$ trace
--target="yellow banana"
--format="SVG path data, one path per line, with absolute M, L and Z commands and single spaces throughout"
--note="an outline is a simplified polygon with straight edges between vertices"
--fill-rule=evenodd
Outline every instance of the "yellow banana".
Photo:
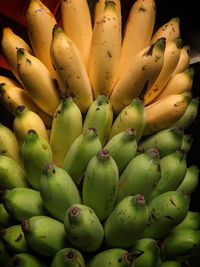
M 173 124 L 183 115 L 187 108 L 192 96 L 191 92 L 186 92 L 181 94 L 169 95 L 161 99 L 156 102 L 149 105 L 145 107 L 146 123 L 143 135 L 150 135 L 156 132 L 166 128 Z
M 38 114 L 41 118 L 45 124 L 47 128 L 50 128 L 52 123 L 52 117 L 50 116 L 39 108 L 32 100 L 32 99 L 26 90 L 22 89 L 19 87 L 13 85 L 9 85 L 1 82 L 0 87 L 0 100 L 1 102 L 8 111 L 13 115 L 15 115 L 16 110 L 17 106 L 23 105 L 25 106 L 32 111 Z
M 41 60 L 46 66 L 54 79 L 55 77 L 55 71 L 54 71 L 50 57 L 50 45 L 52 38 L 52 31 L 55 24 L 57 24 L 56 20 L 49 8 L 42 3 L 42 1 L 38 0 L 30 0 L 27 11 L 26 16 L 26 27 L 31 44 L 35 54 L 37 58 Z
M 0 84 L 3 83 L 7 84 L 8 85 L 12 85 L 17 87 L 21 87 L 21 84 L 15 80 L 11 78 L 6 76 L 0 75 Z
M 52 61 L 55 67 L 56 72 L 60 89 L 63 95 L 70 95 L 74 101 L 79 107 L 82 112 L 86 112 L 93 100 L 92 90 L 87 72 L 79 52 L 76 46 L 72 40 L 67 37 L 62 28 L 56 25 L 53 29 L 53 37 L 52 42 L 50 48 L 50 52 Z
M 179 60 L 181 47 L 182 41 L 182 39 L 178 37 L 171 41 L 166 42 L 166 46 L 164 54 L 164 60 L 162 69 L 154 83 L 152 85 L 148 86 L 147 90 L 144 95 L 144 99 L 145 105 L 146 105 L 152 102 L 160 93 L 169 80 Z
M 151 43 L 154 43 L 158 38 L 165 37 L 167 41 L 171 41 L 178 37 L 180 37 L 180 18 L 178 17 L 174 17 L 172 18 L 164 24 L 159 27 L 154 33 L 151 39 Z
M 26 49 L 30 54 L 34 54 L 32 50 L 26 42 L 19 36 L 13 32 L 11 28 L 7 27 L 4 27 L 2 33 L 1 46 L 3 54 L 9 67 L 11 71 L 18 81 L 20 81 L 20 78 L 18 74 L 17 67 L 17 49 L 20 47 Z
M 190 53 L 191 49 L 189 45 L 184 45 L 181 49 L 180 53 L 180 57 L 177 65 L 172 75 L 172 76 L 176 74 L 177 73 L 183 72 L 184 71 L 189 67 L 190 61 Z
M 155 0 L 138 0 L 134 2 L 131 8 L 126 22 L 124 35 L 122 44 L 118 74 L 118 79 L 120 79 L 126 71 L 129 65 L 132 61 L 135 55 L 141 50 L 149 45 L 153 31 L 155 22 L 156 11 Z
M 60 102 L 55 82 L 51 77 L 49 72 L 45 65 L 37 58 L 29 53 L 25 50 L 20 47 L 17 51 L 18 72 L 21 80 L 24 86 L 28 92 L 34 102 L 45 112 L 51 116 L 53 116 L 56 109 Z
M 115 83 L 116 79 L 117 70 L 119 62 L 121 45 L 121 37 L 120 24 L 117 15 L 115 4 L 113 1 L 109 0 L 105 2 L 105 7 L 102 13 L 98 18 L 94 26 L 91 47 L 88 71 L 91 84 L 93 92 L 95 98 L 101 94 L 105 94 L 109 95 Z
M 63 0 L 61 2 L 61 17 L 63 25 L 63 29 L 65 33 L 75 44 L 78 48 L 81 55 L 86 68 L 87 68 L 88 64 L 90 50 L 92 35 L 92 24 L 90 12 L 87 0 L 73 0 L 69 1 Z
M 150 83 L 151 85 L 155 81 L 160 72 L 163 65 L 165 45 L 165 39 L 161 38 L 156 41 L 156 43 L 143 49 L 137 54 L 124 75 L 116 84 L 113 89 L 112 93 L 110 97 L 110 101 L 114 111 L 114 113 L 118 113 L 124 108 L 131 103 L 131 102 L 135 97 L 139 97 L 141 94 L 145 85 Z

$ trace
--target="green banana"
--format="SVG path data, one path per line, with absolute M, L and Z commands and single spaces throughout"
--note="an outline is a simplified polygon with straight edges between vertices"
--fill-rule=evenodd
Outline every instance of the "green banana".
M 112 137 L 104 147 L 104 149 L 107 149 L 110 153 L 112 157 L 115 161 L 118 167 L 119 173 L 123 172 L 122 171 L 132 158 L 134 158 L 137 152 L 138 145 L 136 139 L 136 133 L 134 129 L 133 128 L 129 128 L 124 131 L 119 133 Z
M 113 110 L 107 95 L 101 94 L 100 96 L 99 94 L 95 100 L 94 99 L 88 110 L 85 116 L 84 122 L 83 125 L 83 132 L 86 132 L 88 128 L 95 128 L 97 131 L 97 133 L 101 142 L 102 146 L 104 146 L 107 140 L 108 135 L 113 121 Z
M 10 264 L 11 256 L 6 249 L 5 245 L 1 239 L 0 237 L 0 266 L 5 267 L 10 267 L 9 264 Z
M 112 248 L 100 252 L 95 255 L 90 259 L 86 265 L 88 267 L 129 267 L 134 266 L 133 263 L 133 257 L 132 253 L 120 248 Z
M 48 163 L 44 168 L 43 172 L 40 179 L 40 187 L 39 189 L 43 203 L 46 208 L 52 216 L 58 220 L 63 222 L 65 214 L 67 210 L 70 206 L 74 204 L 81 203 L 81 200 L 78 189 L 72 179 L 66 171 L 56 166 L 52 163 Z
M 49 257 L 53 257 L 57 251 L 68 246 L 69 242 L 66 236 L 66 235 L 63 223 L 62 223 L 51 217 L 40 215 L 38 216 L 34 216 L 22 221 L 22 229 L 24 233 L 25 238 L 30 248 L 32 249 L 41 255 Z
M 61 100 L 61 102 L 57 108 L 55 114 L 53 118 L 51 131 L 50 136 L 50 144 L 53 154 L 53 160 L 55 164 L 59 167 L 61 167 L 65 156 L 74 140 L 81 134 L 82 128 L 82 116 L 81 112 L 79 108 L 75 103 L 72 97 L 66 97 Z
M 142 234 L 142 238 L 150 237 L 149 238 L 157 239 L 162 237 L 183 221 L 187 214 L 189 209 L 190 200 L 189 196 L 178 191 L 169 191 L 164 193 L 163 193 L 153 199 L 149 202 L 147 206 L 149 214 L 147 226 Z
M 190 228 L 196 230 L 200 230 L 200 212 L 191 211 L 189 210 L 184 220 L 178 225 L 173 229 L 175 229 Z
M 11 158 L 7 156 L 0 155 L 0 182 L 1 188 L 10 189 L 17 187 L 30 187 L 30 186 L 27 180 L 25 172 L 22 168 L 16 161 Z
M 162 262 L 160 266 L 161 267 L 182 267 L 182 266 L 181 262 L 175 261 L 164 261 L 166 262 Z
M 138 147 L 139 151 L 143 152 L 153 147 L 155 147 L 159 150 L 161 158 L 167 155 L 172 153 L 176 150 L 181 148 L 182 140 L 184 132 L 182 128 L 178 127 L 171 127 L 173 128 L 168 128 L 160 131 L 151 135 L 151 136 L 146 137 L 139 143 Z
M 183 193 L 190 194 L 190 196 L 197 187 L 199 180 L 199 173 L 200 171 L 198 166 L 196 165 L 192 165 L 188 167 L 184 178 L 181 183 L 178 187 L 177 190 L 180 191 L 185 192 Z
M 70 207 L 66 213 L 64 220 L 64 224 L 65 230 L 67 237 L 73 245 L 79 249 L 81 249 L 81 251 L 90 252 L 98 250 L 101 246 L 103 241 L 104 236 L 104 232 L 103 227 L 94 211 L 89 207 L 85 205 L 81 204 L 75 204 Z
M 134 157 L 125 168 L 120 176 L 117 194 L 116 202 L 119 203 L 124 197 L 137 194 L 138 193 L 142 194 L 146 201 L 154 189 L 156 185 L 160 179 L 160 164 L 159 151 L 155 148 L 151 148 L 145 152 Z
M 128 248 L 133 245 L 136 241 L 140 237 L 146 226 L 148 221 L 148 212 L 144 198 L 141 194 L 137 194 L 133 196 L 127 196 L 116 205 L 114 209 L 106 220 L 104 226 L 105 238 L 105 242 L 108 247 L 113 247 Z
M 68 173 L 76 184 L 79 185 L 81 182 L 88 163 L 92 157 L 96 155 L 102 148 L 101 142 L 97 134 L 97 132 L 95 128 L 88 128 L 87 131 L 86 131 L 76 138 L 70 147 L 64 159 L 63 165 L 63 169 Z
M 4 189 L 0 190 L 0 195 L 3 201 L 4 206 L 8 213 L 14 218 L 19 221 L 26 219 L 35 215 L 38 215 L 47 214 L 47 212 L 45 208 L 39 191 L 29 188 L 14 188 L 12 189 Z
M 186 155 L 184 151 L 182 150 L 176 150 L 176 151 L 168 155 L 167 155 L 160 160 L 160 166 L 161 176 L 154 190 L 150 196 L 150 200 L 161 194 L 168 191 L 172 191 L 177 189 L 179 185 L 183 180 L 185 176 L 187 169 Z
M 94 211 L 98 217 L 100 221 L 105 220 L 113 209 L 116 198 L 117 188 L 119 180 L 119 175 L 118 168 L 114 160 L 110 154 L 108 150 L 103 149 L 90 160 L 86 169 L 85 174 L 83 181 L 82 192 L 82 198 L 83 204 L 91 207 Z
M 15 221 L 7 211 L 5 208 L 3 203 L 0 203 L 0 229 L 1 227 L 6 228 L 14 224 L 15 222 Z
M 40 178 L 44 167 L 47 163 L 51 162 L 53 157 L 52 155 L 52 151 L 48 141 L 44 138 L 38 135 L 36 131 L 32 129 L 31 129 L 27 132 L 21 151 L 22 159 L 27 178 L 32 187 L 38 190 L 39 188 Z
M 186 134 L 184 134 L 183 137 L 181 146 L 181 150 L 183 150 L 187 153 L 189 152 L 193 143 L 193 139 L 194 139 L 192 135 L 188 133 Z
M 11 259 L 11 263 L 10 267 L 45 267 L 46 265 L 39 260 L 38 257 L 35 256 L 29 253 L 16 253 Z
M 120 112 L 115 119 L 111 128 L 108 139 L 109 140 L 114 136 L 119 133 L 129 128 L 133 128 L 136 132 L 136 139 L 138 143 L 140 139 L 143 133 L 143 132 L 145 125 L 145 117 L 144 106 L 144 102 L 138 98 L 134 98 L 131 103 L 120 111 Z
M 53 258 L 53 259 L 51 263 L 50 267 L 85 267 L 85 261 L 81 253 L 77 249 L 73 248 L 65 248 L 58 251 Z

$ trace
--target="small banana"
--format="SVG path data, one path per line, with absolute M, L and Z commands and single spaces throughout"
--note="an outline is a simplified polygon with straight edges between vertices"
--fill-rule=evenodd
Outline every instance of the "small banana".
M 11 85 L 16 87 L 20 87 L 22 85 L 16 80 L 15 80 L 12 78 L 6 76 L 0 75 L 0 84 L 3 83 L 5 83 L 7 85 Z
M 185 45 L 181 48 L 179 60 L 177 65 L 175 69 L 172 74 L 172 76 L 178 73 L 183 72 L 188 68 L 189 68 L 190 62 L 190 57 L 191 47 L 187 44 Z
M 71 267 L 69 266 L 78 267 L 85 267 L 85 261 L 81 252 L 78 250 L 74 248 L 65 248 L 58 251 L 57 252 L 54 256 L 51 262 L 50 267 Z
M 195 213 L 195 211 L 191 211 L 189 210 L 184 220 L 178 225 L 174 228 L 175 230 L 180 229 L 188 228 L 196 230 L 199 230 L 200 228 L 200 212 L 196 211 Z
M 6 228 L 10 226 L 15 224 L 15 222 L 14 218 L 12 218 L 10 214 L 9 214 L 5 208 L 3 203 L 0 203 L 0 228 Z
M 25 267 L 45 267 L 46 265 L 40 261 L 38 257 L 34 256 L 34 255 L 27 252 L 25 253 L 16 253 L 11 259 L 11 267 L 18 267 L 16 266 Z
M 188 153 L 190 150 L 192 146 L 193 142 L 194 139 L 192 135 L 188 133 L 184 134 L 183 137 L 181 146 L 181 150 L 185 151 L 185 153 Z

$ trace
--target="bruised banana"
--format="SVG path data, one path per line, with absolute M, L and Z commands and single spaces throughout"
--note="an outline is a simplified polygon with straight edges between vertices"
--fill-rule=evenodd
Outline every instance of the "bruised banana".
M 184 72 L 188 67 L 189 69 L 190 61 L 190 54 L 191 50 L 190 46 L 186 44 L 187 45 L 185 45 L 181 48 L 179 60 L 175 69 L 172 74 L 172 76 L 178 73 Z
M 7 85 L 11 85 L 17 87 L 21 87 L 21 84 L 15 80 L 11 78 L 6 76 L 0 75 L 0 84 L 3 83 L 5 83 Z
M 10 267 L 18 267 L 16 266 L 25 267 L 46 267 L 46 265 L 41 262 L 37 257 L 27 252 L 25 253 L 16 253 L 11 259 Z

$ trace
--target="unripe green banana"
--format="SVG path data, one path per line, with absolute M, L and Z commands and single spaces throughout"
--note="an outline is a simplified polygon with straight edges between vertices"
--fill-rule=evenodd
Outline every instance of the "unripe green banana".
M 37 257 L 29 253 L 18 253 L 13 256 L 11 260 L 11 264 L 10 267 L 45 267 L 46 265 L 41 262 Z
M 189 210 L 184 220 L 178 225 L 173 229 L 177 229 L 188 228 L 196 230 L 200 230 L 200 212 L 190 211 Z
M 169 235 L 165 237 L 163 242 L 161 246 L 162 255 L 164 259 L 177 260 L 184 260 L 197 253 L 199 253 L 200 245 L 200 230 L 196 230 L 189 228 L 185 228 L 181 229 L 174 229 Z
M 199 180 L 199 173 L 200 171 L 198 166 L 196 165 L 190 165 L 192 166 L 188 167 L 184 178 L 181 183 L 176 190 L 181 191 L 187 194 L 192 194 L 193 192 L 196 188 L 198 184 Z
M 70 207 L 66 213 L 64 220 L 64 224 L 65 230 L 67 237 L 73 245 L 82 251 L 90 252 L 98 250 L 101 246 L 103 241 L 104 236 L 104 232 L 103 227 L 94 211 L 89 207 L 85 205 L 81 204 L 75 204 Z
M 107 218 L 110 213 L 113 209 L 116 198 L 117 188 L 119 180 L 119 175 L 118 168 L 114 160 L 110 154 L 108 150 L 102 149 L 90 160 L 86 169 L 85 174 L 83 181 L 82 194 L 82 198 L 83 204 L 91 207 L 94 211 L 98 217 L 101 222 L 106 218 Z
M 181 148 L 182 140 L 184 132 L 182 128 L 178 127 L 171 127 L 173 128 L 168 128 L 160 131 L 149 136 L 145 138 L 139 143 L 138 147 L 139 151 L 143 152 L 153 147 L 155 147 L 159 150 L 161 158 L 167 155 L 172 153 L 176 150 Z
M 27 179 L 33 188 L 37 189 L 38 191 L 39 187 L 40 179 L 44 166 L 48 163 L 51 162 L 53 157 L 52 155 L 52 151 L 48 141 L 44 138 L 38 135 L 36 131 L 32 129 L 30 129 L 27 133 L 25 137 L 24 143 L 23 143 L 21 152 L 24 168 L 26 172 Z
M 40 215 L 47 214 L 47 212 L 43 204 L 43 202 L 39 191 L 29 188 L 14 188 L 12 189 L 4 189 L 0 190 L 0 195 L 3 200 L 3 203 L 5 208 L 10 215 L 17 220 L 20 221 L 27 219 L 35 215 Z
M 89 267 L 129 267 L 134 266 L 133 261 L 133 255 L 127 251 L 123 249 L 119 248 L 112 248 L 100 252 L 93 256 L 88 262 L 86 266 Z
M 31 249 L 32 249 L 41 255 L 43 255 L 49 257 L 53 257 L 57 251 L 68 246 L 69 242 L 67 239 L 63 223 L 62 223 L 51 217 L 40 215 L 38 216 L 34 216 L 26 220 L 22 220 L 22 229 L 24 233 L 25 237 L 26 240 Z
M 119 173 L 123 172 L 122 171 L 132 158 L 134 158 L 137 152 L 137 149 L 138 145 L 136 139 L 136 133 L 134 129 L 133 128 L 129 128 L 124 131 L 119 133 L 111 138 L 105 146 L 104 149 L 107 149 L 110 153 L 112 157 L 115 161 L 118 167 Z
M 6 249 L 5 245 L 1 239 L 0 240 L 0 266 L 5 267 L 10 267 L 9 263 L 10 265 L 11 256 Z
M 160 166 L 161 176 L 154 190 L 150 196 L 150 200 L 161 194 L 168 191 L 172 191 L 177 189 L 179 185 L 183 180 L 186 174 L 187 168 L 186 155 L 184 151 L 182 150 L 176 150 L 176 151 L 168 155 L 167 155 L 160 160 Z
M 181 262 L 175 261 L 171 260 L 173 261 L 168 261 L 162 262 L 160 266 L 158 267 L 182 267 L 182 266 Z
M 181 146 L 181 150 L 183 150 L 187 153 L 189 152 L 193 143 L 193 139 L 194 139 L 192 135 L 188 133 L 186 134 L 184 134 L 183 137 Z
M 81 253 L 81 252 L 74 248 L 66 248 L 59 250 L 55 255 L 51 263 L 50 267 L 85 267 L 85 261 Z
M 0 203 L 0 229 L 1 227 L 6 228 L 14 224 L 15 222 L 15 221 L 7 211 L 5 208 L 3 203 Z
M 40 179 L 40 187 L 39 189 L 43 203 L 51 215 L 58 220 L 63 222 L 65 214 L 69 207 L 74 204 L 81 203 L 81 200 L 78 189 L 72 179 L 66 171 L 56 166 L 52 163 L 48 163 L 44 168 L 42 175 Z
M 30 186 L 27 180 L 25 172 L 22 168 L 16 161 L 11 158 L 6 156 L 0 155 L 0 182 L 1 188 L 10 189 L 17 187 L 28 187 Z
M 18 225 L 13 225 L 7 228 L 3 229 L 1 229 L 0 234 L 0 236 L 4 243 L 7 249 L 12 253 L 19 253 L 28 251 L 29 249 L 28 245 L 25 239 L 24 234 L 22 230 L 22 228 L 20 224 L 19 225 L 17 224 Z
M 83 125 L 83 132 L 86 132 L 88 128 L 95 128 L 97 131 L 97 133 L 101 142 L 102 146 L 104 146 L 106 142 L 113 120 L 113 111 L 107 95 L 101 94 L 100 96 L 99 94 L 95 100 L 94 99 L 88 110 L 85 117 Z
M 109 134 L 108 140 L 109 140 L 114 136 L 119 133 L 129 128 L 133 128 L 136 132 L 136 139 L 138 143 L 140 139 L 143 133 L 143 132 L 145 125 L 145 117 L 144 106 L 144 102 L 138 98 L 134 98 L 130 104 L 124 108 L 123 108 L 114 121 L 110 131 Z
M 55 114 L 53 118 L 51 131 L 50 136 L 50 144 L 53 154 L 53 160 L 55 164 L 59 167 L 61 167 L 65 156 L 74 140 L 81 134 L 82 128 L 82 116 L 81 112 L 79 108 L 75 103 L 72 97 L 68 97 L 63 99 L 56 110 Z
M 160 164 L 159 151 L 155 148 L 151 148 L 145 152 L 134 157 L 125 168 L 120 176 L 118 188 L 117 193 L 117 197 L 116 202 L 119 203 L 124 197 L 137 194 L 138 193 L 143 195 L 146 201 L 153 191 L 160 178 Z
M 99 152 L 102 148 L 101 142 L 97 134 L 97 132 L 95 128 L 88 128 L 87 131 L 86 131 L 76 138 L 70 147 L 64 159 L 63 165 L 63 169 L 70 175 L 74 182 L 78 185 L 81 183 L 84 173 L 88 164 L 89 160 Z
M 137 239 L 141 236 L 147 224 L 148 220 L 148 212 L 144 198 L 141 194 L 137 194 L 133 196 L 127 196 L 116 205 L 114 209 L 106 220 L 104 226 L 105 238 L 105 242 L 108 247 L 113 247 L 128 248 L 134 244 Z
M 183 193 L 178 191 L 170 191 L 163 193 L 153 199 L 149 202 L 147 206 L 149 214 L 148 223 L 142 235 L 142 239 L 147 237 L 155 239 L 161 238 L 171 231 L 172 229 L 182 222 L 188 213 L 190 201 L 190 197 Z

